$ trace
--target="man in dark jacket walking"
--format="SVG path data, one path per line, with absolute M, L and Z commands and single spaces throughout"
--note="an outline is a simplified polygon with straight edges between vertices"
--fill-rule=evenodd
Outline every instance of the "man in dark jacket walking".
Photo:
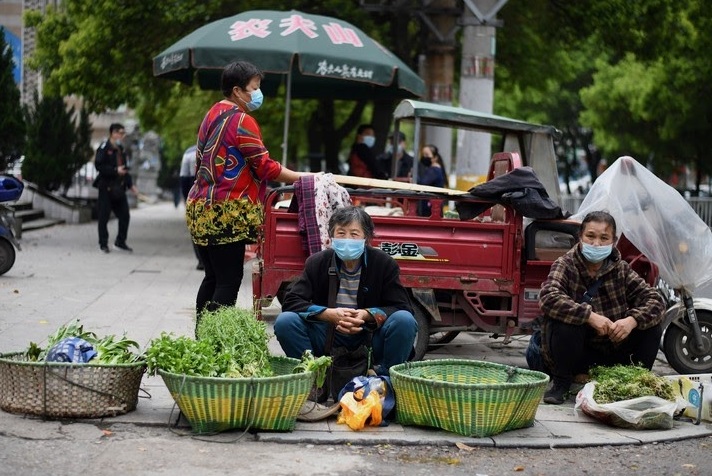
M 98 189 L 98 233 L 100 250 L 105 253 L 109 253 L 108 241 L 109 235 L 107 226 L 112 210 L 118 220 L 118 231 L 114 245 L 118 248 L 129 252 L 134 251 L 126 243 L 130 217 L 129 207 L 126 194 L 126 190 L 131 187 L 131 183 L 122 142 L 126 133 L 124 126 L 118 123 L 112 123 L 109 129 L 109 138 L 100 145 L 96 152 L 95 161 L 95 166 L 98 172 L 95 185 Z

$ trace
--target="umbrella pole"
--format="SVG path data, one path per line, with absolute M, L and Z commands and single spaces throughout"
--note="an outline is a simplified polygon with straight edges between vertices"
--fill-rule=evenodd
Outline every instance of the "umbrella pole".
M 291 66 L 287 75 L 286 94 L 285 114 L 282 149 L 283 152 L 282 157 L 282 164 L 285 168 L 287 165 L 288 143 L 288 134 L 290 118 L 291 102 L 291 94 L 292 72 Z

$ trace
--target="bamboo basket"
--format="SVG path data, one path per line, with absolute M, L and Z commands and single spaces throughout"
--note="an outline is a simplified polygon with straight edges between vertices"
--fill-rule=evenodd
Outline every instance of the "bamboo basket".
M 417 425 L 435 427 L 470 437 L 486 437 L 510 430 L 532 426 L 537 409 L 550 378 L 543 373 L 495 363 L 460 359 L 444 359 L 399 364 L 390 368 L 390 375 L 396 399 L 396 417 L 398 422 L 405 425 Z
M 191 424 L 192 431 L 197 434 L 212 433 L 239 428 L 249 428 L 282 431 L 290 431 L 294 429 L 297 415 L 312 388 L 315 376 L 313 372 L 292 373 L 299 360 L 285 357 L 271 357 L 271 363 L 275 376 L 262 378 L 229 378 L 197 377 L 171 373 L 158 370 L 173 398 L 183 414 Z
M 83 363 L 39 362 L 28 361 L 23 353 L 0 354 L 0 408 L 6 412 L 36 415 L 51 419 L 96 418 L 124 414 L 136 409 L 140 384 L 146 368 L 145 362 L 111 365 Z

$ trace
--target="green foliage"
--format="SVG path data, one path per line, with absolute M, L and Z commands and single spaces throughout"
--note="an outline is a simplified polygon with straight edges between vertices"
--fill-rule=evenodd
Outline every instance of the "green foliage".
M 264 322 L 256 319 L 251 311 L 229 307 L 222 307 L 215 311 L 206 311 L 202 313 L 197 328 L 197 340 L 182 336 L 177 338 L 172 334 L 162 333 L 160 337 L 152 340 L 146 351 L 146 355 L 149 373 L 155 375 L 158 369 L 173 373 L 199 376 L 236 378 L 245 377 L 267 377 L 273 375 L 267 343 L 269 339 Z
M 90 157 L 91 152 L 90 145 L 91 130 L 87 111 L 80 111 L 78 121 L 74 106 L 67 108 L 62 98 L 45 95 L 41 100 L 35 91 L 34 106 L 28 106 L 24 109 L 25 121 L 27 125 L 27 144 L 22 169 L 23 178 L 38 185 L 42 189 L 50 191 L 58 190 L 63 186 L 69 186 L 75 173 Z
M 216 354 L 224 353 L 231 356 L 231 361 L 224 373 L 226 377 L 265 377 L 273 375 L 270 362 L 270 353 L 268 347 L 269 336 L 266 331 L 267 327 L 265 322 L 257 320 L 254 314 L 251 310 L 240 309 L 235 307 L 222 306 L 214 311 L 203 311 L 198 322 L 196 333 L 198 340 L 208 342 L 213 346 Z
M 591 378 L 597 382 L 594 391 L 594 400 L 600 404 L 610 403 L 625 400 L 646 396 L 657 396 L 667 400 L 674 401 L 674 389 L 671 383 L 663 377 L 659 377 L 643 367 L 627 365 L 616 365 L 611 367 L 601 366 L 593 367 L 590 372 Z
M 596 146 L 610 162 L 622 155 L 631 155 L 644 163 L 650 163 L 663 179 L 674 166 L 689 163 L 705 174 L 712 172 L 712 163 L 703 159 L 712 142 L 709 132 L 712 107 L 710 76 L 712 66 L 707 59 L 712 40 L 708 33 L 712 24 L 712 13 L 703 1 L 695 0 L 682 3 L 671 0 L 583 0 L 575 2 L 551 2 L 547 0 L 509 0 L 500 15 L 506 25 L 497 32 L 496 113 L 551 124 L 568 133 L 568 140 L 582 147 L 590 134 Z
M 572 2 L 541 0 L 508 0 L 497 15 L 505 25 L 497 30 L 495 113 L 521 119 L 554 125 L 566 133 L 564 143 L 569 148 L 588 148 L 591 141 L 610 161 L 625 153 L 645 162 L 651 158 L 657 172 L 663 174 L 674 164 L 694 163 L 701 171 L 712 172 L 712 162 L 704 159 L 712 144 L 710 130 L 712 113 L 712 63 L 707 60 L 712 46 L 712 12 L 702 0 L 583 0 Z M 172 2 L 169 9 L 159 0 L 136 2 L 107 2 L 91 0 L 67 0 L 45 12 L 26 11 L 25 23 L 37 30 L 37 48 L 27 63 L 43 72 L 44 91 L 51 95 L 78 95 L 92 113 L 126 104 L 137 109 L 143 130 L 153 129 L 163 137 L 166 163 L 176 164 L 184 150 L 195 141 L 197 125 L 219 94 L 208 93 L 153 77 L 152 57 L 201 25 L 236 13 L 234 1 L 218 0 L 207 2 Z M 294 100 L 291 109 L 288 158 L 291 162 L 308 154 L 324 154 L 331 169 L 350 144 L 355 122 L 374 122 L 382 135 L 389 126 L 392 108 L 377 104 L 371 109 L 354 102 L 336 104 L 325 101 Z M 289 8 L 343 18 L 360 27 L 413 66 L 428 47 L 423 32 L 428 30 L 411 2 L 385 2 L 381 12 L 350 0 L 295 0 Z M 281 160 L 284 119 L 284 92 L 279 93 L 256 112 L 266 146 L 274 159 Z M 247 0 L 240 3 L 239 10 L 284 9 L 283 3 L 276 0 Z M 0 160 L 6 149 L 0 144 Z
M 20 92 L 15 83 L 13 75 L 13 64 L 12 51 L 5 41 L 4 29 L 0 26 L 0 111 L 3 111 L 0 115 L 0 171 L 15 162 L 22 154 L 24 145 L 25 127 L 20 100 Z
M 125 334 L 120 337 L 112 335 L 108 335 L 103 338 L 91 342 L 97 352 L 96 357 L 91 362 L 111 365 L 122 364 L 126 364 L 136 362 L 142 358 L 131 349 L 139 350 L 139 347 L 136 341 L 128 339 Z
M 45 91 L 58 95 L 76 95 L 82 97 L 88 110 L 96 113 L 125 104 L 136 108 L 143 130 L 154 130 L 163 137 L 165 160 L 169 167 L 177 163 L 185 149 L 196 140 L 197 127 L 210 106 L 221 97 L 219 93 L 202 91 L 153 77 L 152 58 L 181 37 L 207 23 L 236 13 L 234 2 L 219 0 L 208 2 L 176 2 L 166 9 L 165 2 L 157 0 L 138 2 L 97 2 L 93 0 L 66 0 L 57 8 L 48 8 L 46 12 L 28 11 L 25 15 L 25 23 L 37 29 L 37 48 L 27 63 L 43 73 Z M 314 116 L 321 105 L 316 101 L 294 100 L 291 107 L 287 156 L 291 166 L 296 166 L 302 158 L 311 153 L 325 153 L 334 168 L 340 149 L 349 146 L 354 127 L 341 127 L 351 123 L 349 114 L 353 109 L 353 102 L 337 108 L 334 116 Z M 387 46 L 396 38 L 405 46 L 407 53 L 395 50 L 402 58 L 416 58 L 413 45 L 402 33 L 403 27 L 396 31 L 391 17 L 377 18 L 367 13 L 357 2 L 338 0 L 296 0 L 288 6 L 293 9 L 343 18 L 355 24 Z M 264 141 L 274 159 L 281 162 L 285 112 L 284 89 L 275 98 L 270 97 L 256 114 L 261 127 Z M 284 10 L 283 2 L 264 0 L 251 0 L 240 3 L 240 11 L 262 9 Z M 330 121 L 331 126 L 323 130 L 314 126 Z
M 308 372 L 314 372 L 315 376 L 315 385 L 317 389 L 323 386 L 326 379 L 327 371 L 332 362 L 332 357 L 328 356 L 321 356 L 316 358 L 308 348 L 304 353 L 298 365 L 294 368 L 293 373 Z
M 159 369 L 172 373 L 196 376 L 214 377 L 219 375 L 218 359 L 213 347 L 209 342 L 197 341 L 189 337 L 183 336 L 177 337 L 170 333 L 162 332 L 159 338 L 152 339 L 145 352 L 147 364 L 147 371 L 149 375 L 156 375 Z

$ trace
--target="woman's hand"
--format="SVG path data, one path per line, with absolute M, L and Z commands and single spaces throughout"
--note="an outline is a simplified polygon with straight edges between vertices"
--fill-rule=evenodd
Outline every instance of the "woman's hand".
M 588 319 L 587 323 L 596 331 L 597 335 L 602 336 L 609 334 L 609 329 L 613 322 L 606 317 L 600 314 L 596 313 L 592 311 Z
M 630 334 L 637 326 L 637 321 L 632 317 L 629 316 L 627 317 L 611 323 L 608 330 L 608 335 L 611 341 L 615 343 L 621 342 L 627 338 Z

